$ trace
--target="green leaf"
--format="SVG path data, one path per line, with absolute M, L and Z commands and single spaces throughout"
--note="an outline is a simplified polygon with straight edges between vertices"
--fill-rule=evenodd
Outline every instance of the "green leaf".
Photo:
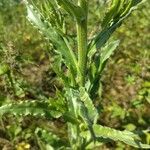
M 87 116 L 88 115 L 90 120 L 91 120 L 92 123 L 96 123 L 97 121 L 98 116 L 98 112 L 93 103 L 93 102 L 89 96 L 90 95 L 86 92 L 85 88 L 81 87 L 80 90 L 80 98 L 81 100 L 84 104 L 87 109 L 87 114 L 88 112 Z
M 81 118 L 84 120 L 81 120 L 86 122 L 84 123 L 90 122 L 87 124 L 91 124 L 92 122 L 96 122 L 96 121 L 98 114 L 96 109 L 93 103 L 88 94 L 82 86 L 79 91 L 77 90 L 72 89 L 70 88 L 66 90 L 67 92 L 66 96 L 68 101 L 68 106 L 69 106 L 68 110 L 70 115 L 72 114 L 72 117 L 77 119 Z
M 139 3 L 143 1 L 141 0 L 112 0 L 112 3 L 109 9 L 104 18 L 102 23 L 102 27 L 105 28 L 108 26 L 109 26 L 113 23 L 118 21 L 122 18 L 126 16 L 126 17 L 130 14 L 132 10 L 136 8 L 135 6 Z
M 61 80 L 66 84 L 64 85 L 69 85 L 68 80 L 68 78 L 64 75 L 64 71 L 62 70 L 62 66 L 63 60 L 62 56 L 58 54 L 59 55 L 55 55 L 54 57 L 54 61 L 52 67 L 52 68 L 59 78 L 63 79 Z
M 73 116 L 72 113 L 68 112 L 67 112 L 63 114 L 63 117 L 66 122 L 69 122 L 75 125 L 75 124 L 79 124 L 80 123 L 78 119 Z
M 118 45 L 119 45 L 119 41 L 117 40 L 118 41 L 114 41 L 106 44 L 105 47 L 102 47 L 100 52 L 98 53 L 98 57 L 96 59 L 91 65 L 90 71 L 91 73 L 91 82 L 90 89 L 89 87 L 91 97 L 95 97 L 93 96 L 96 95 L 98 90 L 100 86 L 100 80 L 99 82 L 103 69 L 105 68 L 107 61 L 113 53 Z
M 102 23 L 102 27 L 106 27 L 111 20 L 112 20 L 113 16 L 115 16 L 117 12 L 118 8 L 120 5 L 120 0 L 112 0 L 112 2 L 111 7 L 110 7 L 108 12 L 106 14 L 104 18 Z M 121 1 L 124 3 L 124 0 Z
M 89 129 L 91 136 L 94 141 L 95 137 L 92 127 L 93 123 L 96 123 L 98 115 L 97 111 L 92 103 L 92 102 L 88 95 L 85 91 L 85 89 L 81 87 L 80 90 L 81 91 L 71 89 L 67 89 L 67 95 L 66 95 L 68 100 L 69 112 L 77 121 L 78 122 L 82 123 Z M 73 128 L 72 129 L 70 132 L 71 135 L 78 136 L 76 132 L 77 132 L 76 126 L 73 124 L 68 125 Z
M 38 10 L 39 10 L 43 17 L 44 18 L 54 27 L 57 29 L 59 29 L 63 26 L 63 17 L 60 12 L 57 8 L 56 6 L 57 6 L 55 1 L 47 0 L 42 1 L 38 0 L 37 0 L 36 5 Z M 35 5 L 34 2 L 33 5 Z M 58 31 L 62 32 L 60 30 Z
M 142 144 L 140 140 L 139 139 L 138 135 L 135 134 L 129 131 L 123 130 L 125 131 L 120 131 L 112 128 L 106 127 L 99 125 L 93 125 L 93 129 L 97 138 L 98 141 L 99 138 L 110 139 L 116 141 L 120 141 L 125 143 L 131 146 L 138 148 L 150 149 L 150 145 L 146 144 Z M 85 131 L 86 132 L 83 132 L 81 133 L 83 137 L 86 137 L 89 133 Z
M 81 7 L 77 6 L 68 0 L 57 0 L 57 1 L 60 6 L 61 7 L 65 10 L 72 16 L 74 16 L 76 20 L 80 22 L 86 18 L 85 12 L 84 11 Z
M 100 56 L 100 63 L 99 67 L 98 72 L 101 72 L 101 70 L 103 67 L 103 65 L 107 59 L 111 58 L 110 57 L 116 49 L 119 44 L 119 40 L 111 42 L 107 44 L 106 45 L 106 46 L 102 48 Z
M 6 64 L 0 64 L 0 76 L 1 76 L 8 73 L 9 71 L 10 70 L 8 65 Z
M 33 5 L 26 4 L 27 10 L 27 15 L 28 13 L 27 17 L 31 23 L 39 29 L 42 33 L 43 34 L 49 39 L 50 39 L 57 48 L 62 49 L 60 50 L 66 49 L 66 45 L 65 44 L 61 37 L 60 37 L 54 28 L 45 20 L 43 22 L 42 17 L 42 16 L 38 10 L 36 10 L 33 6 Z
M 46 20 L 46 18 L 43 18 L 43 16 L 34 6 L 27 3 L 26 2 L 27 12 L 27 17 L 31 23 L 39 29 L 41 33 L 45 35 L 52 43 L 56 49 L 65 59 L 64 58 L 65 63 L 69 69 L 71 65 L 75 72 L 77 71 L 77 62 L 76 57 L 72 50 L 69 47 L 68 49 L 68 44 L 65 37 L 62 37 L 58 31 L 58 30 L 53 27 L 52 27 L 51 23 Z
M 7 104 L 4 105 L 0 107 L 0 116 L 4 115 L 6 113 L 12 114 L 17 116 L 21 115 L 25 116 L 30 115 L 34 116 L 45 117 L 49 119 L 54 118 L 52 117 L 56 118 L 60 117 L 62 115 L 61 112 L 60 112 L 51 106 L 50 103 L 45 101 L 32 100 L 30 101 L 22 101 L 17 103 Z
M 43 144 L 42 146 L 46 149 L 47 147 L 53 149 L 58 149 L 58 150 L 62 148 L 63 147 L 65 143 L 60 139 L 62 138 L 60 138 L 55 134 L 49 131 L 38 127 L 37 129 L 36 127 L 35 133 L 38 138 L 38 140 L 41 140 Z
M 67 88 L 66 90 L 65 88 L 66 94 L 65 95 L 67 99 L 67 101 L 69 108 L 68 106 L 68 110 L 70 113 L 70 115 L 71 113 L 74 118 L 78 118 L 79 106 L 79 102 L 78 104 L 79 101 L 78 100 L 79 96 L 79 92 L 78 91 L 71 88 Z
M 89 50 L 88 54 L 88 58 L 91 60 L 92 57 L 96 52 L 97 51 L 103 46 L 105 46 L 103 45 L 107 42 L 111 35 L 116 29 L 116 28 L 120 26 L 122 24 L 119 22 L 115 24 L 110 27 L 107 28 L 102 30 L 96 37 L 89 45 L 88 48 L 89 46 L 88 50 Z
M 79 107 L 80 109 L 78 101 L 79 94 L 78 91 L 75 90 L 71 88 L 67 88 L 65 89 L 66 93 L 65 96 L 67 100 L 67 106 L 69 106 L 68 109 L 67 115 L 69 116 L 65 116 L 65 119 L 70 122 L 67 122 L 68 130 L 68 135 L 70 143 L 70 144 L 73 148 L 76 142 L 76 139 L 78 139 L 78 133 L 77 124 L 80 123 L 79 116 Z
M 131 13 L 132 11 L 136 9 L 139 4 L 142 4 L 140 3 L 145 1 L 143 0 L 129 0 L 128 2 L 119 0 L 113 0 L 113 4 L 111 8 L 109 10 L 107 14 L 106 12 L 106 16 L 105 16 L 102 24 L 104 24 L 103 27 L 102 31 L 92 40 L 91 41 L 88 46 L 88 56 L 91 60 L 91 58 L 95 52 L 103 46 L 109 39 L 112 34 L 122 23 Z M 119 8 L 118 6 L 119 3 Z M 117 11 L 117 15 L 116 13 Z

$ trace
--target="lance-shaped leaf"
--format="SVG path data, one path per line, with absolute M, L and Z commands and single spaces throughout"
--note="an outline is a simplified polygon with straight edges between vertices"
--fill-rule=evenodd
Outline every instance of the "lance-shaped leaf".
M 93 123 L 96 123 L 98 115 L 97 111 L 88 95 L 85 91 L 85 89 L 81 87 L 80 90 L 81 91 L 74 90 L 70 88 L 71 89 L 67 89 L 67 97 L 69 105 L 69 113 L 72 114 L 73 118 L 76 118 L 77 122 L 81 123 L 81 122 L 89 129 L 90 133 L 90 136 L 94 141 L 95 137 L 92 127 Z M 70 131 L 71 135 L 76 135 L 75 130 L 76 132 L 76 126 L 74 129 L 74 124 L 69 125 L 72 126 L 72 130 Z
M 106 27 L 110 21 L 111 21 L 118 11 L 118 7 L 120 6 L 120 2 L 122 2 L 119 0 L 112 0 L 112 4 L 110 8 L 109 9 L 109 10 L 105 16 L 102 23 L 102 27 Z M 122 0 L 123 3 L 124 0 Z
M 43 101 L 33 100 L 35 101 L 31 100 L 32 101 L 27 100 L 29 101 L 22 101 L 17 103 L 7 104 L 4 105 L 0 107 L 0 116 L 4 115 L 5 113 L 12 114 L 18 116 L 22 115 L 25 116 L 29 115 L 34 116 L 45 117 L 49 119 L 54 118 L 52 117 L 56 118 L 60 117 L 62 115 L 61 112 L 52 107 L 49 102 Z
M 68 107 L 70 114 L 72 113 L 75 117 L 76 118 L 81 118 L 86 120 L 85 122 L 89 121 L 91 123 L 95 123 L 97 120 L 98 114 L 97 110 L 94 105 L 92 101 L 89 96 L 84 87 L 81 87 L 79 90 L 79 91 L 71 89 L 72 88 L 67 89 L 67 95 L 66 95 L 68 100 L 69 108 Z M 83 116 L 84 114 L 86 117 L 85 119 Z
M 61 7 L 65 10 L 72 16 L 74 16 L 75 19 L 80 22 L 81 21 L 85 19 L 86 17 L 84 10 L 80 7 L 74 4 L 68 0 L 57 0 L 59 6 Z
M 60 27 L 62 27 L 63 23 L 62 21 L 63 19 L 59 10 L 58 12 L 58 9 L 57 9 L 55 1 L 47 0 L 42 1 L 38 0 L 39 4 L 37 7 L 38 9 L 46 20 L 50 22 L 52 26 L 55 26 L 59 28 Z
M 114 31 L 121 25 L 125 18 L 126 18 L 130 15 L 133 10 L 137 8 L 137 6 L 143 1 L 141 0 L 129 0 L 127 4 L 126 5 L 126 1 L 123 1 L 119 0 L 121 2 L 118 2 L 118 0 L 113 0 L 115 1 L 114 2 L 110 10 L 106 15 L 104 19 L 102 24 L 105 25 L 100 33 L 89 43 L 88 50 L 88 56 L 90 60 L 94 53 L 103 46 L 108 40 Z M 118 6 L 119 3 L 120 7 L 115 7 L 116 4 Z M 117 15 L 116 13 L 117 11 Z M 115 13 L 112 13 L 113 12 Z
M 102 48 L 100 56 L 100 64 L 98 69 L 98 73 L 99 73 L 103 70 L 101 69 L 104 68 L 103 66 L 107 60 L 107 59 L 111 58 L 110 57 L 116 49 L 119 44 L 119 40 L 111 42 L 107 44 L 106 45 L 106 46 Z
M 137 148 L 150 149 L 150 145 L 146 144 L 142 144 L 138 136 L 139 135 L 137 135 L 132 132 L 126 131 L 127 130 L 121 131 L 117 130 L 112 128 L 106 127 L 99 125 L 93 125 L 93 129 L 97 139 L 97 141 L 102 138 L 110 140 L 109 139 L 116 141 L 119 141 L 124 142 L 124 143 Z M 82 136 L 86 138 L 87 135 L 90 134 L 88 131 L 85 131 L 81 133 Z
M 26 2 L 27 12 L 27 17 L 32 24 L 39 29 L 42 34 L 46 36 L 52 43 L 57 50 L 65 59 L 64 58 L 65 63 L 69 68 L 70 64 L 74 69 L 75 71 L 77 67 L 76 57 L 72 50 L 69 48 L 68 47 L 68 43 L 66 43 L 66 41 L 65 37 L 61 37 L 61 36 L 58 32 L 58 30 L 52 27 L 49 21 L 48 23 L 45 18 L 42 18 L 42 16 L 34 6 L 27 3 Z
M 69 122 L 67 123 L 68 127 L 68 135 L 70 139 L 70 140 L 72 147 L 78 137 L 78 133 L 77 135 L 78 132 L 76 126 L 76 124 L 80 124 L 81 118 L 79 114 L 80 110 L 79 97 L 79 92 L 76 90 L 70 88 L 66 88 L 68 89 L 65 89 L 66 93 L 66 97 L 67 101 L 69 108 L 68 106 L 68 111 L 67 113 L 69 114 L 69 118 L 67 118 L 66 118 L 68 122 L 68 119 L 69 119 Z M 75 118 L 72 120 L 72 119 L 70 120 L 70 116 L 72 116 L 71 118 Z
M 66 90 L 66 94 L 67 102 L 69 107 L 68 108 L 69 113 L 70 111 L 70 115 L 71 113 L 74 118 L 78 118 L 78 116 L 79 112 L 78 114 L 79 108 L 79 102 L 78 104 L 79 92 L 78 91 L 71 88 L 67 88 Z
M 95 96 L 93 95 L 96 94 L 98 90 L 100 85 L 99 80 L 103 70 L 104 70 L 104 69 L 106 65 L 107 61 L 116 49 L 119 44 L 119 40 L 115 41 L 109 43 L 104 46 L 106 47 L 102 47 L 100 53 L 96 59 L 91 65 L 90 72 L 91 70 L 91 79 L 90 92 L 91 96 Z
M 98 116 L 98 112 L 91 99 L 89 96 L 90 95 L 86 92 L 85 88 L 81 87 L 80 90 L 80 98 L 81 100 L 84 104 L 87 109 L 87 113 L 89 113 L 87 115 L 92 123 L 96 123 L 97 121 Z

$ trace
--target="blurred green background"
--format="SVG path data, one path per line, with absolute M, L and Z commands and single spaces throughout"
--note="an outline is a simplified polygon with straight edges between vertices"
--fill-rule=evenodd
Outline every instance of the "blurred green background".
M 101 109 L 100 124 L 122 130 L 125 129 L 132 131 L 144 130 L 143 141 L 150 144 L 150 75 L 150 1 L 148 0 L 140 6 L 138 10 L 134 11 L 115 33 L 112 38 L 115 39 L 120 39 L 120 45 L 115 53 L 109 61 L 102 80 L 103 84 L 103 93 L 102 95 L 103 99 Z M 55 86 L 59 87 L 60 86 L 57 82 L 57 78 L 51 68 L 50 64 L 53 60 L 50 54 L 51 45 L 42 37 L 37 30 L 32 27 L 26 18 L 26 11 L 22 3 L 18 0 L 0 0 L 0 64 L 7 63 L 11 68 L 14 78 L 15 78 L 18 91 L 17 96 L 19 97 L 14 97 L 11 89 L 6 77 L 1 75 L 0 80 L 0 105 L 11 99 L 15 100 L 19 99 L 36 98 L 42 98 L 42 94 L 46 97 L 53 96 L 55 92 Z M 13 149 L 15 144 L 16 150 L 24 150 L 30 147 L 34 150 L 39 149 L 38 145 L 32 132 L 37 125 L 43 126 L 43 120 L 28 117 L 19 119 L 8 116 L 4 116 L 0 122 L 0 149 L 4 147 Z M 97 29 L 104 15 L 105 9 L 103 1 L 94 0 L 90 2 L 89 29 L 89 35 Z M 124 149 L 127 150 L 132 148 L 121 143 L 110 143 L 101 147 L 101 149 L 115 149 L 120 150 Z M 46 121 L 46 126 L 57 129 L 59 123 L 51 122 Z

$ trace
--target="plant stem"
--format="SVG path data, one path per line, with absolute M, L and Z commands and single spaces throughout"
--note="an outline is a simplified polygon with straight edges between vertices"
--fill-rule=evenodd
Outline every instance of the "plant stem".
M 79 22 L 78 20 L 77 25 L 77 34 L 78 50 L 78 65 L 80 70 L 80 74 L 78 75 L 79 80 L 79 84 L 80 86 L 84 86 L 85 82 L 86 64 L 87 66 L 87 25 L 88 5 L 86 0 L 79 0 L 78 3 L 78 4 L 85 12 L 85 18 L 81 21 Z

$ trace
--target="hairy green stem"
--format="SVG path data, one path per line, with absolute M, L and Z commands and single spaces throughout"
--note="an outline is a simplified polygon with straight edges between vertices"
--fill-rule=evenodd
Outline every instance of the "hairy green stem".
M 78 75 L 79 83 L 80 86 L 84 86 L 85 82 L 86 64 L 87 66 L 87 19 L 88 11 L 87 13 L 88 9 L 88 4 L 86 0 L 79 0 L 78 3 L 78 4 L 85 12 L 85 18 L 81 21 L 79 22 L 78 20 L 77 25 L 77 34 L 78 50 L 78 64 L 80 71 L 80 75 Z

